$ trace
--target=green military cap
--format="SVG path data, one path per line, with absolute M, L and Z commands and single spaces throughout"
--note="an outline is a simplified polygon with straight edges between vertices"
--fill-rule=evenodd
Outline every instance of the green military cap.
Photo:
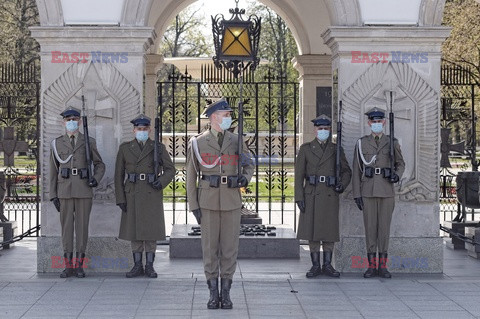
M 385 118 L 385 113 L 386 111 L 378 107 L 373 107 L 364 114 L 367 115 L 370 120 L 382 119 Z
M 81 112 L 79 109 L 75 108 L 72 106 L 68 106 L 60 115 L 64 118 L 72 117 L 73 116 L 80 117 L 81 113 Z
M 134 126 L 150 126 L 151 120 L 150 118 L 143 114 L 141 114 L 137 116 L 137 117 L 130 121 Z
M 316 126 L 331 126 L 331 118 L 324 114 L 321 114 L 321 115 L 314 119 L 312 121 L 315 127 Z
M 216 111 L 233 111 L 230 107 L 228 103 L 225 98 L 222 98 L 211 104 L 207 105 L 206 110 L 205 108 L 204 114 L 208 117 L 209 117 Z

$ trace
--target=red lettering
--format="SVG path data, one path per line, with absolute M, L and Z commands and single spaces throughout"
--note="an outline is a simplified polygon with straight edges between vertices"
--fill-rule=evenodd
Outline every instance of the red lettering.
M 364 258 L 366 257 L 362 258 L 362 267 L 360 268 L 368 268 L 369 266 L 368 258 Z
M 376 63 L 379 62 L 378 52 L 373 52 L 371 55 L 371 61 L 372 63 Z
M 87 63 L 88 62 L 89 54 L 88 52 L 81 52 L 80 55 L 81 61 L 79 62 L 83 63 Z
M 59 57 L 61 54 L 61 52 L 59 51 L 52 51 L 51 54 L 52 54 L 52 58 L 51 62 L 54 63 L 59 63 L 63 62 L 59 59 Z
M 222 155 L 221 156 L 221 164 L 224 165 L 228 165 L 230 156 L 229 154 L 224 154 Z
M 352 256 L 351 259 L 352 261 L 351 268 L 362 268 L 360 262 L 363 259 L 359 256 Z
M 79 59 L 79 55 L 78 57 L 79 53 L 78 52 L 74 52 L 73 54 L 72 52 L 71 58 L 71 62 L 74 63 L 78 63 Z
M 361 63 L 361 61 L 359 57 L 360 57 L 361 53 L 360 51 L 353 51 L 351 52 L 352 56 L 352 61 L 350 62 L 355 63 Z
M 382 52 L 381 54 L 380 52 L 380 57 L 382 58 L 381 62 L 383 63 L 387 63 L 388 61 L 389 53 L 387 52 Z
M 365 52 L 363 53 L 362 54 L 362 63 L 371 63 L 370 56 L 369 58 L 369 53 Z
M 231 161 L 231 165 L 235 166 L 238 165 L 238 155 L 230 155 Z
M 64 52 L 62 54 L 62 63 L 71 63 L 69 56 L 69 54 Z
M 51 258 L 52 264 L 52 268 L 64 268 L 65 266 L 65 259 L 63 257 L 59 256 L 52 256 Z

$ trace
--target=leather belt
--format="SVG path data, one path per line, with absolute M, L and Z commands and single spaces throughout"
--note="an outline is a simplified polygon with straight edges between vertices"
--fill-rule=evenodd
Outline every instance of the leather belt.
M 306 178 L 307 182 L 311 185 L 318 185 L 316 184 L 322 183 L 331 184 L 332 182 L 335 178 L 335 176 L 326 176 L 308 175 L 310 176 L 306 176 Z
M 149 183 L 153 182 L 155 178 L 155 174 L 153 173 L 128 173 L 127 176 L 128 181 L 134 183 L 138 181 L 143 181 L 147 180 Z
M 229 176 L 211 175 L 202 175 L 201 179 L 203 180 L 210 181 L 214 179 L 220 180 L 220 183 L 223 184 L 227 184 Z

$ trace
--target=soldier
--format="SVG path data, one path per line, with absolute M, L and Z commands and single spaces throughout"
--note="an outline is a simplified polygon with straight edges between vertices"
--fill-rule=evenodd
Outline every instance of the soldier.
M 121 220 L 119 239 L 130 240 L 133 254 L 134 266 L 126 275 L 127 279 L 144 275 L 150 278 L 158 278 L 153 266 L 157 240 L 165 240 L 165 226 L 163 206 L 163 190 L 172 180 L 175 174 L 175 168 L 164 144 L 159 143 L 159 176 L 154 175 L 154 141 L 148 137 L 151 130 L 150 123 L 150 118 L 142 114 L 131 121 L 134 126 L 133 131 L 135 138 L 120 145 L 116 159 L 115 172 L 115 184 L 116 202 L 123 212 Z M 145 253 L 146 259 L 145 270 L 142 261 L 143 250 Z
M 353 196 L 358 209 L 363 210 L 367 255 L 369 265 L 364 275 L 365 279 L 378 276 L 385 278 L 392 278 L 386 266 L 391 221 L 395 203 L 395 195 L 394 184 L 399 181 L 405 169 L 405 165 L 398 140 L 394 139 L 394 159 L 395 169 L 391 173 L 389 152 L 390 146 L 390 137 L 383 133 L 385 122 L 385 111 L 376 107 L 366 113 L 371 130 L 371 134 L 363 137 L 358 140 L 355 148 L 353 164 Z M 376 256 L 377 248 L 379 257 L 378 270 Z
M 340 274 L 331 264 L 334 242 L 339 241 L 339 196 L 349 184 L 351 177 L 351 171 L 343 150 L 341 147 L 341 170 L 339 183 L 335 182 L 336 145 L 330 140 L 331 126 L 331 119 L 325 115 L 320 116 L 312 120 L 316 134 L 316 138 L 310 142 L 305 143 L 300 147 L 295 166 L 295 200 L 300 210 L 299 223 L 297 237 L 309 241 L 309 245 L 312 264 L 311 268 L 306 274 L 306 278 L 313 278 L 323 273 L 328 276 L 339 278 Z M 323 243 L 323 266 L 320 266 L 320 247 Z
M 210 298 L 207 304 L 207 309 L 218 309 L 221 305 L 221 309 L 231 309 L 233 305 L 229 296 L 233 276 L 235 272 L 238 249 L 241 213 L 242 201 L 239 187 L 246 187 L 253 174 L 253 165 L 249 162 L 250 156 L 244 143 L 240 159 L 238 157 L 238 136 L 228 130 L 231 124 L 231 109 L 226 100 L 222 99 L 206 107 L 205 114 L 210 119 L 211 129 L 190 139 L 187 154 L 187 189 L 189 208 L 193 213 L 201 227 L 201 234 L 204 268 L 205 274 L 210 292 Z M 242 161 L 242 172 L 238 178 L 237 172 L 237 159 Z M 218 285 L 219 274 L 221 279 L 221 301 L 219 296 Z M 238 185 L 234 182 L 238 180 Z
M 61 114 L 66 128 L 66 134 L 60 136 L 53 140 L 51 144 L 50 171 L 50 199 L 60 213 L 60 219 L 62 231 L 62 240 L 65 262 L 65 268 L 60 275 L 61 279 L 72 275 L 72 268 L 75 268 L 76 276 L 80 278 L 86 277 L 83 268 L 88 237 L 89 218 L 92 206 L 93 191 L 91 187 L 95 187 L 102 178 L 105 172 L 105 166 L 96 146 L 95 139 L 89 138 L 94 169 L 93 183 L 89 186 L 88 179 L 85 140 L 84 134 L 79 133 L 79 124 L 81 123 L 80 110 L 69 106 Z M 76 258 L 73 264 L 73 239 L 74 227 L 76 236 Z

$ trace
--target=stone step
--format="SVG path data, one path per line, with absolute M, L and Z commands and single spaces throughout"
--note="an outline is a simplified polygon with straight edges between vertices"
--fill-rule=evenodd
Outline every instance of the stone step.
M 465 236 L 466 236 L 473 239 L 477 244 L 478 245 L 474 245 L 469 243 L 465 243 L 465 247 L 467 251 L 468 255 L 474 258 L 480 259 L 480 227 L 465 227 Z
M 266 235 L 264 236 L 249 236 L 241 235 L 239 239 L 239 247 L 238 258 L 300 258 L 300 245 L 295 233 L 289 225 L 266 225 L 266 227 L 271 226 L 275 227 L 275 237 Z M 192 232 L 192 226 L 199 226 L 197 225 L 174 225 L 170 237 L 170 258 L 202 258 L 201 236 L 189 236 L 188 233 Z

